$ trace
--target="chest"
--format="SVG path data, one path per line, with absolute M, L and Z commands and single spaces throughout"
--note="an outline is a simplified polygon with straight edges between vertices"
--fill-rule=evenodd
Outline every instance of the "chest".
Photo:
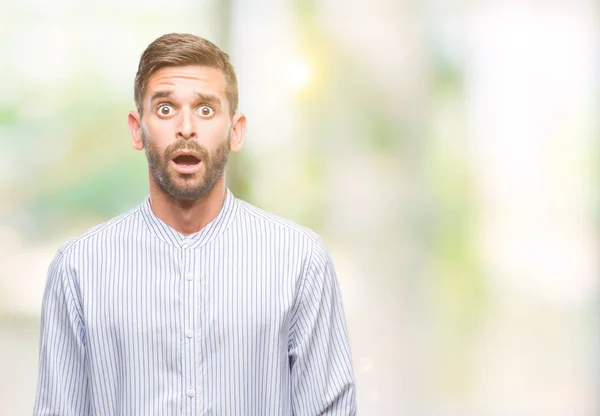
M 211 340 L 216 345 L 233 340 L 246 343 L 283 334 L 287 329 L 297 287 L 299 270 L 296 264 L 275 252 L 216 247 L 209 250 L 185 250 L 155 249 L 150 253 L 141 247 L 112 257 L 110 262 L 95 261 L 93 267 L 78 271 L 87 330 L 90 337 L 110 338 L 119 344 L 176 345 L 184 335 Z

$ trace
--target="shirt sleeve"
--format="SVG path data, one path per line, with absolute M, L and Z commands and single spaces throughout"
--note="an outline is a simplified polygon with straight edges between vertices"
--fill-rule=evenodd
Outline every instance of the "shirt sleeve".
M 297 416 L 333 415 L 346 416 L 356 414 L 355 381 L 342 302 L 336 275 L 330 255 L 320 238 L 315 242 L 311 259 L 307 266 L 300 286 L 299 299 L 292 320 L 290 332 L 290 355 L 292 402 L 293 414 Z
M 34 416 L 65 415 L 89 415 L 89 402 L 87 394 L 87 379 L 85 365 L 85 330 L 82 318 L 80 303 L 75 295 L 76 291 L 72 279 L 69 278 L 65 263 L 64 255 L 59 251 L 52 262 L 49 268 L 42 306 L 39 357 L 39 371 Z

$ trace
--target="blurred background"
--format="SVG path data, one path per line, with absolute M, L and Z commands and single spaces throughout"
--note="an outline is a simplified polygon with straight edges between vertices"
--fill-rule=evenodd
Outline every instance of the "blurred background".
M 333 254 L 343 295 L 358 385 L 360 415 L 516 415 L 600 415 L 598 227 L 599 213 L 599 4 L 590 0 L 369 0 L 218 1 L 214 0 L 105 0 L 101 2 L 66 0 L 2 0 L 0 7 L 0 405 L 0 415 L 31 415 L 36 390 L 39 316 L 47 268 L 61 242 L 140 203 L 148 192 L 145 155 L 130 148 L 126 118 L 133 105 L 133 79 L 142 50 L 155 38 L 167 32 L 191 32 L 211 39 L 231 55 L 238 74 L 242 110 L 250 120 L 245 149 L 231 158 L 227 182 L 237 197 L 314 229 L 323 236 Z

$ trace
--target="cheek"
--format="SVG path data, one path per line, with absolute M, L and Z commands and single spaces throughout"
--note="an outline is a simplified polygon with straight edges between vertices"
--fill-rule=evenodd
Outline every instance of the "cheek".
M 146 129 L 142 129 L 142 138 L 143 144 L 147 151 L 151 153 L 155 157 L 162 157 L 164 153 L 165 149 L 165 144 L 161 143 L 156 133 L 150 130 Z
M 159 124 L 160 125 L 155 125 L 149 126 L 149 134 L 153 141 L 159 143 L 167 141 L 168 134 L 169 130 L 166 126 Z
M 165 129 L 164 126 L 154 126 L 152 125 L 147 127 L 145 130 L 146 141 L 152 144 L 153 150 L 160 150 L 161 154 L 170 143 L 168 137 L 168 129 Z
M 216 140 L 221 139 L 228 136 L 230 130 L 231 124 L 231 120 L 227 115 L 223 114 L 219 114 L 218 116 L 208 121 L 203 125 L 202 124 L 198 125 L 198 129 L 199 133 L 203 130 L 213 138 Z

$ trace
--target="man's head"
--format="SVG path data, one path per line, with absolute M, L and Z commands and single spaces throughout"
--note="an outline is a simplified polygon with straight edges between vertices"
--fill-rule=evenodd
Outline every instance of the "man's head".
M 135 81 L 135 99 L 137 111 L 129 113 L 129 125 L 132 136 L 132 146 L 138 150 L 145 149 L 150 173 L 151 186 L 156 185 L 173 198 L 179 200 L 194 200 L 202 197 L 212 190 L 217 181 L 222 180 L 224 170 L 230 151 L 237 151 L 241 148 L 245 131 L 245 117 L 237 112 L 238 95 L 236 75 L 227 55 L 210 42 L 197 36 L 184 34 L 168 34 L 157 39 L 149 45 L 142 55 Z
M 143 98 L 146 91 L 148 80 L 153 73 L 164 67 L 179 67 L 192 65 L 213 67 L 221 70 L 225 78 L 226 84 L 226 92 L 231 117 L 237 112 L 238 100 L 238 88 L 236 75 L 228 55 L 211 42 L 201 37 L 189 34 L 172 33 L 161 36 L 152 42 L 143 53 L 140 59 L 137 73 L 135 78 L 134 91 L 135 104 L 140 115 L 143 114 Z

